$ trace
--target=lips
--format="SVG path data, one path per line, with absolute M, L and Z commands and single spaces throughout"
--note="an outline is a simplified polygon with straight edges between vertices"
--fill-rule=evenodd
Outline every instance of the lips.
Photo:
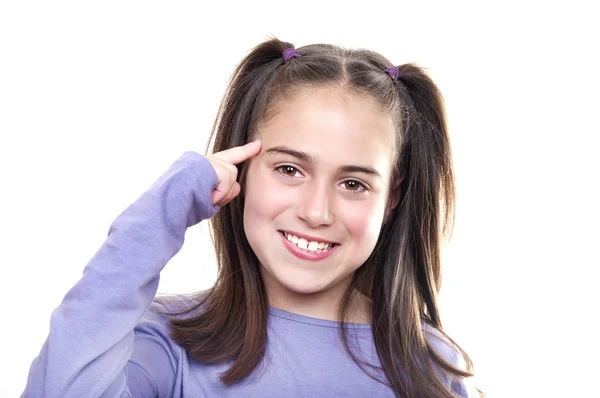
M 314 245 L 317 241 L 311 241 L 311 244 L 313 244 L 312 251 L 307 248 L 302 248 L 288 239 L 283 231 L 279 231 L 281 237 L 284 245 L 288 250 L 292 254 L 297 257 L 304 260 L 317 261 L 322 260 L 328 257 L 333 253 L 334 253 L 339 245 L 338 244 L 328 243 L 332 246 L 328 246 L 328 248 L 321 249 L 315 248 Z M 307 241 L 303 238 L 297 238 L 300 240 Z

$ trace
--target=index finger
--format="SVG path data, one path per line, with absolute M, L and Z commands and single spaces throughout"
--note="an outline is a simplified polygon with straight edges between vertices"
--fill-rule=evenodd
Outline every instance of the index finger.
M 242 162 L 256 155 L 260 152 L 261 146 L 261 141 L 258 139 L 254 141 L 241 146 L 236 147 L 225 150 L 212 155 L 212 157 L 234 165 Z

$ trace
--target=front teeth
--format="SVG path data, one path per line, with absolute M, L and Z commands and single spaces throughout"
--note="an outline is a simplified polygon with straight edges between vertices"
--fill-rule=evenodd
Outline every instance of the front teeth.
M 297 236 L 284 232 L 284 236 L 291 242 L 295 244 L 302 249 L 314 252 L 323 252 L 329 250 L 334 244 L 329 243 L 313 241 L 309 242 L 303 238 L 298 238 Z

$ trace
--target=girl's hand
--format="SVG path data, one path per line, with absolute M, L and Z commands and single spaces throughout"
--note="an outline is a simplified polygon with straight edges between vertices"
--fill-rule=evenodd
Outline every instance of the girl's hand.
M 237 181 L 237 175 L 238 171 L 235 165 L 243 162 L 259 153 L 261 149 L 261 140 L 256 140 L 243 146 L 235 147 L 207 156 L 207 158 L 215 170 L 218 177 L 218 183 L 212 193 L 212 204 L 222 207 L 238 195 L 241 188 Z

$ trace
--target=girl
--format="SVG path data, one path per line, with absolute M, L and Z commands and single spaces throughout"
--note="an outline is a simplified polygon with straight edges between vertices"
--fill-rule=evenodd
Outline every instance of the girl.
M 211 135 L 213 154 L 206 157 L 187 151 L 145 193 L 113 221 L 106 241 L 87 265 L 82 277 L 52 314 L 49 336 L 31 367 L 24 397 L 428 397 L 468 397 L 479 396 L 469 379 L 472 368 L 468 356 L 443 333 L 436 299 L 440 286 L 440 248 L 443 236 L 449 234 L 453 220 L 454 188 L 451 154 L 441 94 L 427 75 L 412 63 L 393 68 L 383 56 L 368 50 L 349 50 L 323 44 L 294 49 L 292 44 L 272 38 L 254 48 L 235 70 Z M 190 297 L 155 298 L 161 270 L 183 245 L 186 229 L 210 217 L 218 265 L 218 278 L 212 289 Z

